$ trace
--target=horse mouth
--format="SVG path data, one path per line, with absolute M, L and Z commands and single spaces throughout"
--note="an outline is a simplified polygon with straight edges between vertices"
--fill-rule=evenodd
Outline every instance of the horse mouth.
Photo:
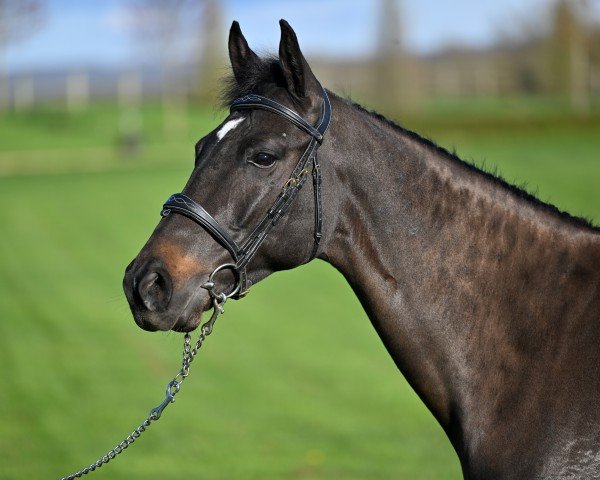
M 135 322 L 141 329 L 151 332 L 162 331 L 172 331 L 184 333 L 193 331 L 200 325 L 203 313 L 209 310 L 212 306 L 211 296 L 203 289 L 199 289 L 187 295 L 181 291 L 178 300 L 170 303 L 168 310 L 160 311 L 150 311 L 139 306 L 141 305 L 130 302 L 131 311 Z
M 169 329 L 173 331 L 184 333 L 194 331 L 201 323 L 203 313 L 207 311 L 212 307 L 212 303 L 210 295 L 202 295 L 202 290 L 190 297 L 174 325 Z M 205 297 L 203 300 L 195 301 L 198 297 Z

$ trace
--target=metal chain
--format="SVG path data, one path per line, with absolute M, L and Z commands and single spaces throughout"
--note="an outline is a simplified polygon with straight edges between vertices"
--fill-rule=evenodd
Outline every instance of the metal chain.
M 147 429 L 152 423 L 160 418 L 163 411 L 167 406 L 175 401 L 175 396 L 179 391 L 183 382 L 189 374 L 190 365 L 194 359 L 206 338 L 212 333 L 215 322 L 219 315 L 223 313 L 223 306 L 227 298 L 224 294 L 216 294 L 212 291 L 212 287 L 207 289 L 212 297 L 213 307 L 213 311 L 210 319 L 201 326 L 199 338 L 193 347 L 191 345 L 191 337 L 189 333 L 185 333 L 184 338 L 182 365 L 181 369 L 167 385 L 165 398 L 160 404 L 152 409 L 144 421 L 128 435 L 118 444 L 95 462 L 84 468 L 67 476 L 62 477 L 61 480 L 73 480 L 94 471 L 110 461 L 120 454 L 138 439 Z

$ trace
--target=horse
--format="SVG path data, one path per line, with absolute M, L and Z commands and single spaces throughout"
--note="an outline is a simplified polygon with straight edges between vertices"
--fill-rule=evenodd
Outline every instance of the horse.
M 467 163 L 432 142 L 322 88 L 301 51 L 296 34 L 283 19 L 278 56 L 260 57 L 250 48 L 236 21 L 230 28 L 228 48 L 232 71 L 224 98 L 231 115 L 196 144 L 195 167 L 182 193 L 171 196 L 164 206 L 163 217 L 141 251 L 126 269 L 123 287 L 137 325 L 146 330 L 189 332 L 199 326 L 201 314 L 230 297 L 241 299 L 249 287 L 277 271 L 296 267 L 318 257 L 339 270 L 353 289 L 394 362 L 445 431 L 459 458 L 465 479 L 600 478 L 600 228 L 568 214 Z M 300 188 L 310 176 L 314 187 Z

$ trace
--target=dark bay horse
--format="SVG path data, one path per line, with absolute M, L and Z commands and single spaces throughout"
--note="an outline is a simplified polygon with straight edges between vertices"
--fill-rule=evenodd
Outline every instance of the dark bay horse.
M 310 146 L 320 144 L 317 167 L 310 163 L 300 173 L 318 169 L 321 198 L 318 203 L 308 182 L 245 266 L 248 286 L 276 271 L 296 267 L 316 256 L 337 268 L 350 283 L 395 363 L 445 430 L 459 456 L 466 479 L 498 479 L 600 478 L 600 229 L 560 211 L 466 163 L 421 137 L 330 93 L 331 121 L 322 139 L 308 128 L 323 122 L 326 97 L 299 48 L 295 32 L 282 20 L 279 58 L 260 58 L 250 49 L 236 21 L 230 30 L 229 51 L 233 74 L 227 98 L 268 98 L 294 111 L 310 125 L 265 107 L 234 109 L 224 123 L 197 143 L 195 169 L 178 200 L 202 205 L 211 218 L 238 243 L 252 233 L 283 190 L 294 184 L 289 175 Z M 211 307 L 210 291 L 202 287 L 216 266 L 230 262 L 233 254 L 206 222 L 192 219 L 188 213 L 166 215 L 126 272 L 123 285 L 136 322 L 144 329 L 190 331 L 198 326 L 201 313 Z M 224 288 L 241 283 L 234 268 L 224 268 L 214 280 Z M 316 212 L 322 216 L 316 244 Z

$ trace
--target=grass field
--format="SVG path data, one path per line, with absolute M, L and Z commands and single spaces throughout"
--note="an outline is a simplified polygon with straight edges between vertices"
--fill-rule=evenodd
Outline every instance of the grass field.
M 4 371 L 0 399 L 0 479 L 59 477 L 90 462 L 119 441 L 164 397 L 164 386 L 179 367 L 181 335 L 142 333 L 132 320 L 120 287 L 124 266 L 135 256 L 155 226 L 163 199 L 182 186 L 191 170 L 193 141 L 220 118 L 211 112 L 193 112 L 189 133 L 163 144 L 156 111 L 147 111 L 146 147 L 139 159 L 125 162 L 114 152 L 114 109 L 104 105 L 74 118 L 49 110 L 39 114 L 54 119 L 50 122 L 35 117 L 0 119 L 0 308 L 0 361 Z M 100 479 L 198 478 L 203 479 L 460 479 L 460 467 L 444 434 L 393 365 L 354 296 L 339 274 L 320 261 L 264 280 L 243 302 L 230 302 L 195 364 L 175 404 L 124 457 L 93 474 Z M 600 219 L 600 132 L 596 119 L 582 122 L 562 118 L 554 122 L 502 121 L 502 129 L 490 122 L 476 124 L 465 118 L 464 122 L 410 122 L 469 160 L 498 166 L 508 179 L 538 187 L 540 196 L 573 213 Z

